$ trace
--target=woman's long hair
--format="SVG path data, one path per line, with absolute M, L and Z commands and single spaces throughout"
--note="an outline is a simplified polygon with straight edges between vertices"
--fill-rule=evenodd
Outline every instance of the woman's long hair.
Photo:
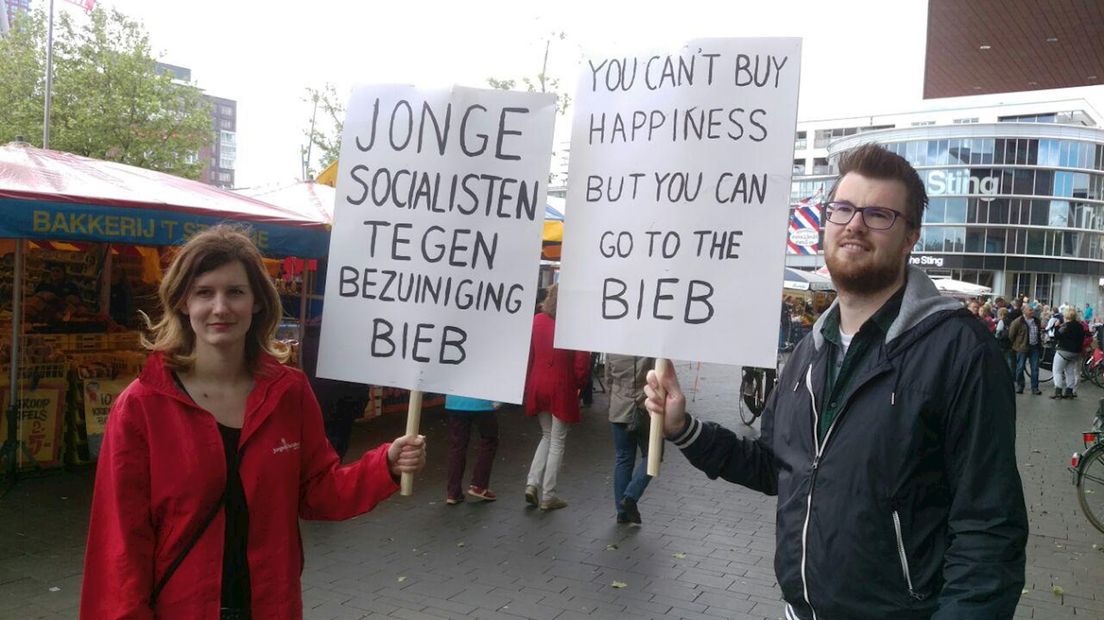
M 282 315 L 282 307 L 279 294 L 268 275 L 259 251 L 240 227 L 223 224 L 205 230 L 195 235 L 179 250 L 165 274 L 158 290 L 161 314 L 156 324 L 143 314 L 150 336 L 142 338 L 142 344 L 149 350 L 162 352 L 167 366 L 173 370 L 190 370 L 195 362 L 195 335 L 185 311 L 187 297 L 197 277 L 231 263 L 240 262 L 247 273 L 249 285 L 260 311 L 253 314 L 245 345 L 246 366 L 255 373 L 262 353 L 267 353 L 282 363 L 290 356 L 287 347 L 275 340 L 275 334 Z

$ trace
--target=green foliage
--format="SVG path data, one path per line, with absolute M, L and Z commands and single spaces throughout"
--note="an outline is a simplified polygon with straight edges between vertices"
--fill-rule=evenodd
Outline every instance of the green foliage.
M 196 179 L 204 166 L 197 156 L 200 149 L 215 140 L 208 102 L 194 85 L 174 83 L 170 75 L 157 73 L 148 37 L 141 25 L 115 10 L 98 7 L 78 26 L 65 12 L 57 16 L 55 23 L 53 94 L 50 121 L 50 148 L 137 166 Z M 32 144 L 41 145 L 46 63 L 46 15 L 41 10 L 18 18 L 9 36 L 0 40 L 0 105 L 0 144 L 21 136 Z
M 304 101 L 312 104 L 312 117 L 309 127 L 303 133 L 311 145 L 310 157 L 304 152 L 307 175 L 312 179 L 339 157 L 345 109 L 334 85 L 327 83 L 320 89 L 307 87 Z M 313 164 L 317 160 L 317 167 Z

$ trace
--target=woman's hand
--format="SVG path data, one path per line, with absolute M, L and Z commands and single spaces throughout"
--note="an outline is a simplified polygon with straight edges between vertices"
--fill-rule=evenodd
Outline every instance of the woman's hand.
M 403 436 L 394 440 L 389 447 L 387 455 L 389 469 L 392 475 L 397 478 L 403 473 L 414 473 L 422 469 L 425 464 L 426 455 L 425 436 L 419 435 L 415 437 Z

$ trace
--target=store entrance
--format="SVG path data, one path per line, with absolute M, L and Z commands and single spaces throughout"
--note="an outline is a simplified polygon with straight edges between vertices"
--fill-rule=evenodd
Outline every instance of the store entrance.
M 1056 274 L 1046 273 L 1020 272 L 1012 272 L 1008 281 L 1012 284 L 1008 293 L 1013 296 L 1027 296 L 1042 303 L 1050 303 L 1056 300 L 1058 281 Z

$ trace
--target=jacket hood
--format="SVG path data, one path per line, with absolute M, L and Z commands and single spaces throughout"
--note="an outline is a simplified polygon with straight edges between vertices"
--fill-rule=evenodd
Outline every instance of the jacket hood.
M 962 308 L 962 304 L 955 300 L 941 295 L 930 278 L 920 269 L 910 265 L 906 272 L 906 284 L 900 312 L 888 331 L 886 337 L 886 346 L 908 333 L 925 319 L 941 312 L 953 312 Z M 818 350 L 822 347 L 824 340 L 821 330 L 830 313 L 839 313 L 839 302 L 838 297 L 818 319 L 813 328 L 814 347 Z

